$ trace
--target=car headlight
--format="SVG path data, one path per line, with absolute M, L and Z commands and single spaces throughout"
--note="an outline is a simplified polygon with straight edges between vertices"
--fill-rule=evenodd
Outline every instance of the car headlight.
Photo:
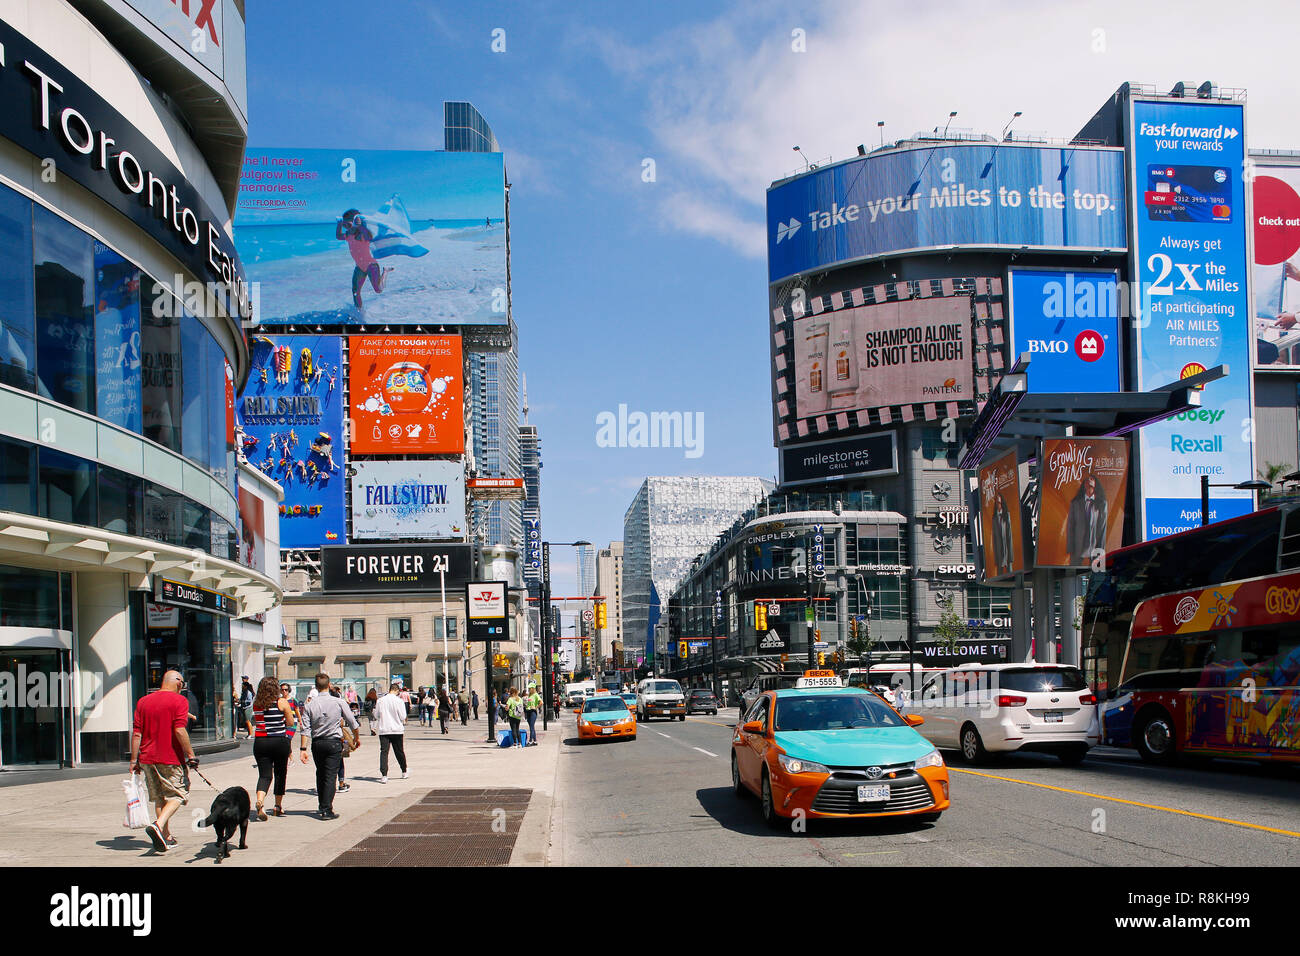
M 944 763 L 939 751 L 936 749 L 915 761 L 914 768 L 919 769 L 930 767 L 943 767 Z
M 784 754 L 779 754 L 778 759 L 783 769 L 790 773 L 830 773 L 829 768 L 819 763 L 790 757 Z

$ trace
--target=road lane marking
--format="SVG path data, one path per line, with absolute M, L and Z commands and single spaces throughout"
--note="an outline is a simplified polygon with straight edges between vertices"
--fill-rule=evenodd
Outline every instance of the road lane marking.
M 658 735 L 667 739 L 671 739 L 670 736 L 661 732 L 655 732 L 659 734 Z
M 852 852 L 840 854 L 846 858 L 863 857 L 875 855 L 896 855 L 902 851 L 872 851 L 870 852 Z
M 954 767 L 948 767 L 949 771 L 1013 783 L 1106 801 L 1160 811 L 1272 833 L 1300 838 L 1300 832 L 1265 826 L 1238 820 L 1156 805 L 1078 790 L 1050 785 Z
M 720 723 L 720 722 L 705 720 L 698 720 L 692 722 L 700 722 L 723 727 L 731 728 L 735 726 L 734 724 Z
M 707 755 L 711 757 L 717 758 L 719 755 L 710 752 L 701 748 L 697 747 L 693 747 L 692 749 Z

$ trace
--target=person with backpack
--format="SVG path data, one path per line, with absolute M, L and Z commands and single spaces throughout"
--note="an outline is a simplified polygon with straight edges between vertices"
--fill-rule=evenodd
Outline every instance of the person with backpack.
M 518 747 L 523 745 L 520 730 L 520 726 L 525 714 L 524 700 L 519 696 L 518 690 L 512 687 L 506 703 L 506 716 L 508 720 L 514 746 Z
M 523 698 L 525 713 L 528 725 L 528 746 L 537 746 L 536 731 L 536 721 L 538 713 L 542 706 L 542 699 L 537 690 L 536 684 L 530 682 L 527 696 Z
M 460 718 L 462 725 L 467 726 L 469 721 L 470 701 L 470 695 L 467 689 L 462 687 L 458 694 L 457 700 Z
M 437 695 L 434 701 L 436 708 L 442 734 L 448 734 L 447 722 L 452 713 L 452 706 L 446 685 L 439 685 Z
M 250 712 L 253 706 L 255 694 L 248 676 L 244 675 L 242 679 L 242 687 L 238 698 L 236 710 L 236 728 L 243 727 L 246 731 L 246 739 L 253 737 L 254 733 Z

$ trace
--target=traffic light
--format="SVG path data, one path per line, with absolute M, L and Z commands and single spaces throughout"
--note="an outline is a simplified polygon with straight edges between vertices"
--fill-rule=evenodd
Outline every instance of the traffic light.
M 817 662 L 819 667 L 824 667 L 825 663 L 825 652 L 817 652 Z
M 767 605 L 756 600 L 754 607 L 754 618 L 756 631 L 760 633 L 766 632 L 767 628 Z
M 678 647 L 678 657 L 684 659 L 688 656 L 688 646 L 686 641 L 680 641 Z
M 784 665 L 788 662 L 788 654 L 782 653 L 780 656 L 781 663 Z
M 584 640 L 582 643 L 582 652 L 585 657 L 589 657 L 591 652 L 591 644 L 589 640 Z
M 595 625 L 597 629 L 604 629 L 608 626 L 607 617 L 607 606 L 605 602 L 601 601 L 596 603 L 595 614 Z
M 821 640 L 821 634 L 820 629 L 816 629 L 814 633 L 815 633 L 815 641 L 820 642 Z

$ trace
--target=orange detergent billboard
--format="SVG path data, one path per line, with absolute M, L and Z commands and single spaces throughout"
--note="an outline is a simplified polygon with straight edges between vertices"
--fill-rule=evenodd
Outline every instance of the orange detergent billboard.
M 1006 578 L 1026 569 L 1021 518 L 1019 471 L 1016 453 L 1013 449 L 979 470 L 980 522 L 983 541 L 983 566 L 984 578 L 989 581 Z
M 351 422 L 350 450 L 355 454 L 463 454 L 465 447 L 462 344 L 459 336 L 358 335 L 349 337 L 349 415 Z
M 1045 440 L 1043 444 L 1040 508 L 1036 554 L 1036 564 L 1041 567 L 1085 568 L 1122 544 L 1125 499 L 1128 470 L 1128 441 L 1121 438 L 1072 438 Z

